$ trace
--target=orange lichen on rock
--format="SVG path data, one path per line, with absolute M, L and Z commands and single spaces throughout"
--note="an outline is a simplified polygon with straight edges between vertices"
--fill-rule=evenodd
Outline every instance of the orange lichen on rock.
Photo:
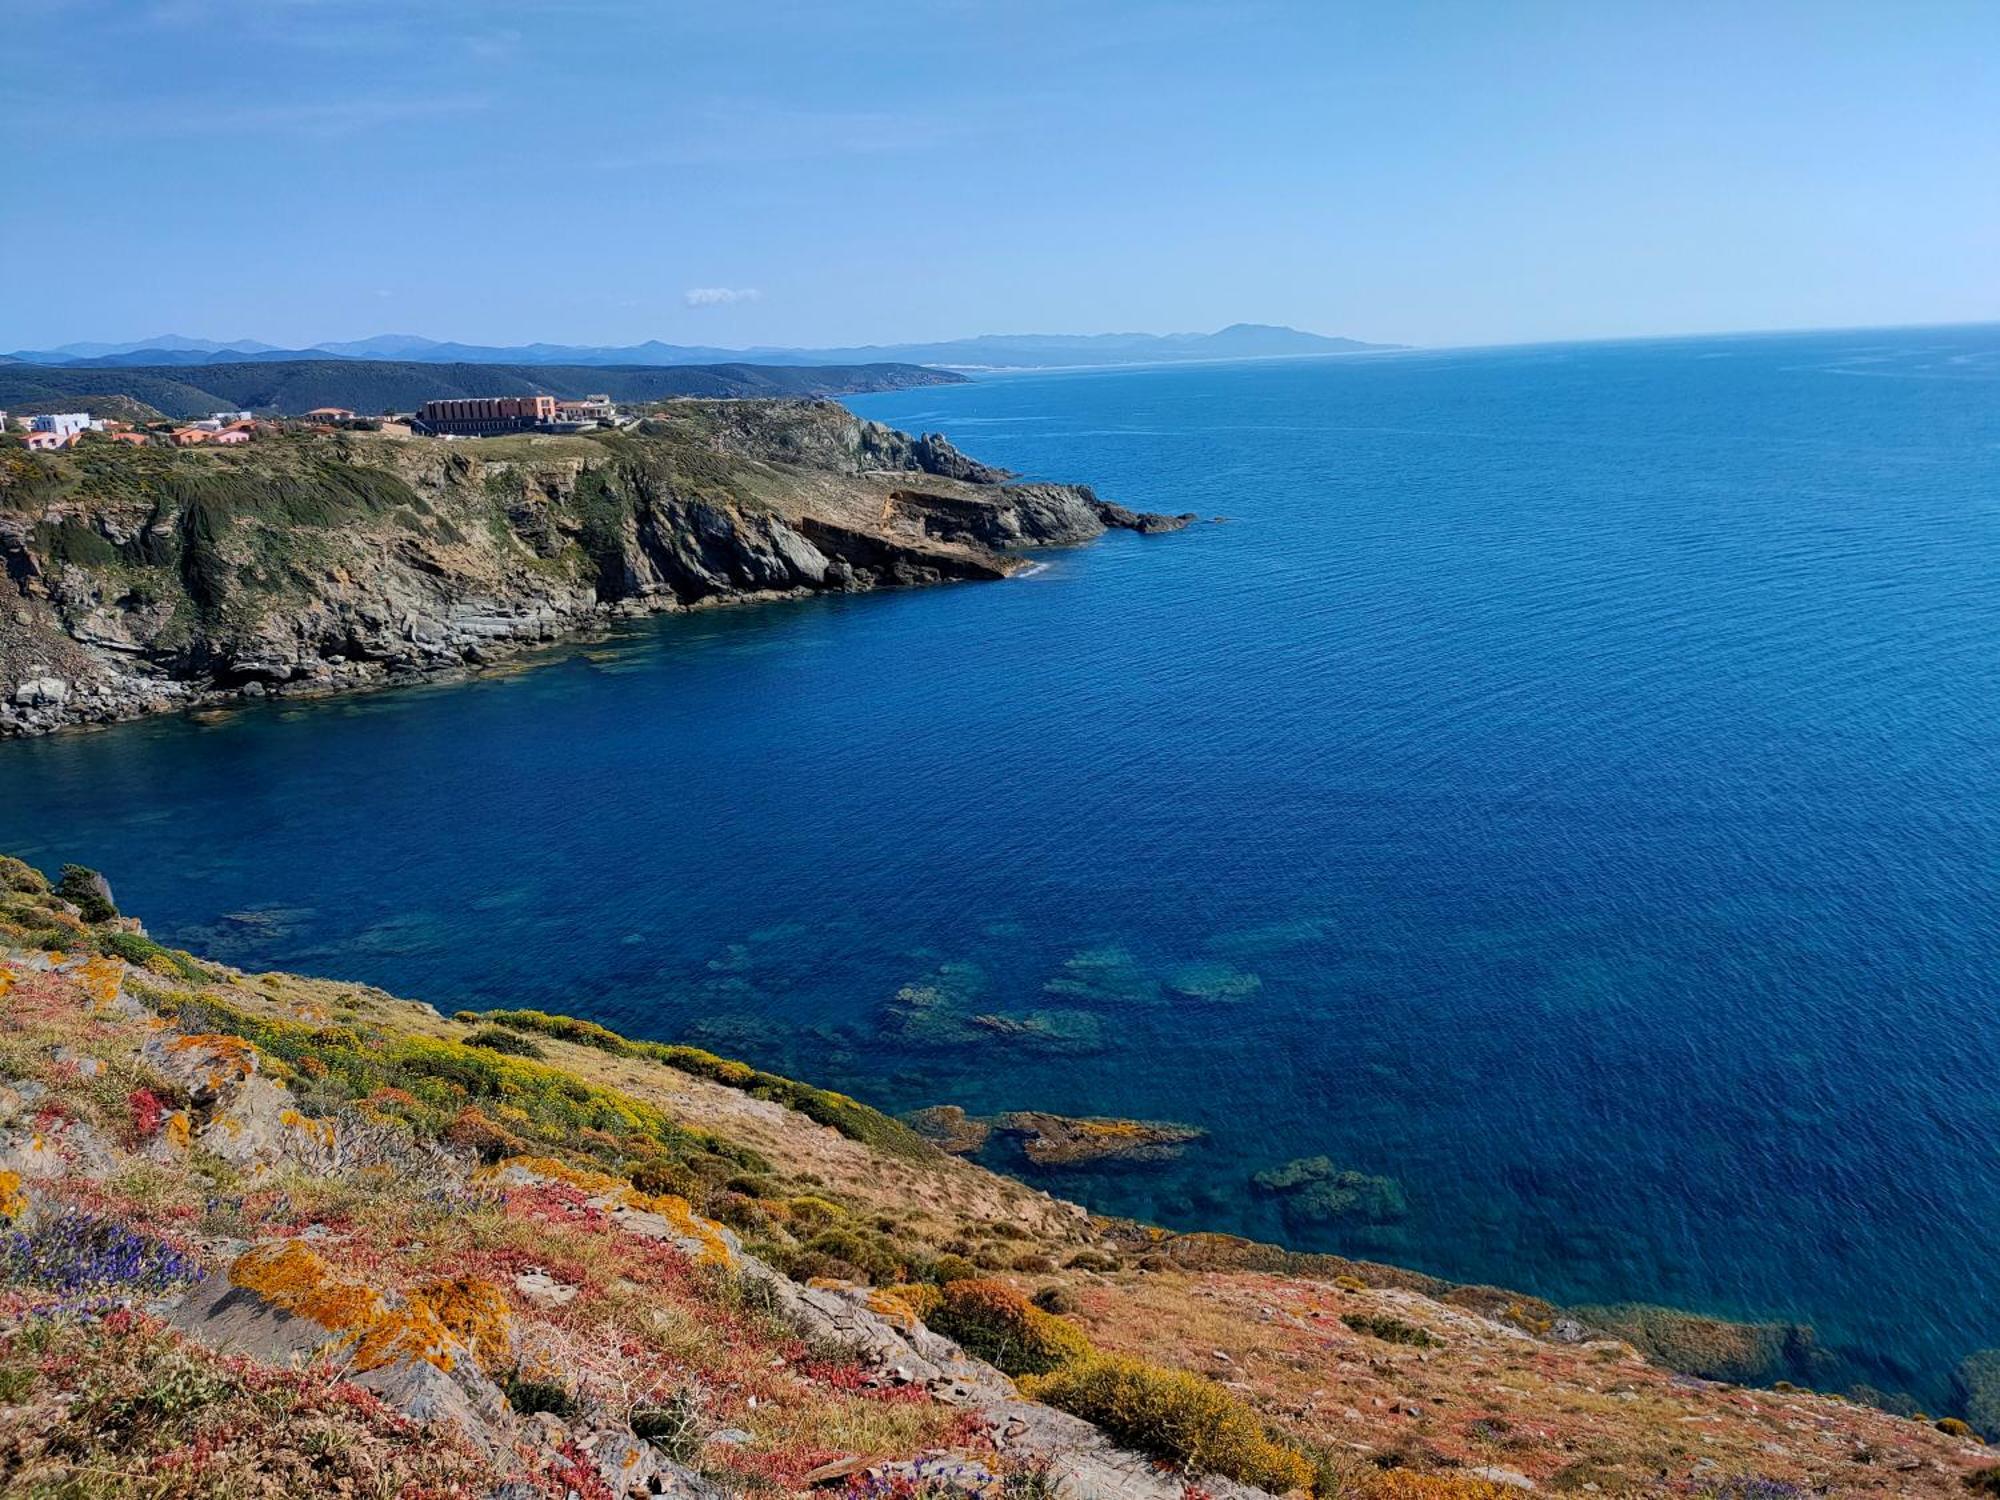
M 468 1349 L 503 1358 L 512 1343 L 512 1316 L 503 1294 L 492 1283 L 472 1278 L 435 1281 L 409 1291 L 398 1305 L 366 1283 L 341 1279 L 318 1253 L 296 1241 L 255 1247 L 238 1258 L 229 1271 L 232 1284 L 254 1292 L 274 1306 L 327 1328 L 336 1347 L 346 1350 L 351 1368 L 363 1372 L 406 1359 L 417 1359 L 449 1372 Z
M 941 1289 L 931 1284 L 907 1284 L 890 1287 L 871 1289 L 867 1296 L 867 1307 L 907 1333 L 936 1310 L 942 1299 Z
M 125 964 L 117 958 L 94 956 L 85 960 L 74 976 L 81 987 L 97 1006 L 105 1007 L 116 1003 L 121 994 L 126 970 Z
M 480 1278 L 463 1277 L 432 1281 L 406 1293 L 406 1301 L 410 1306 L 423 1305 L 448 1333 L 487 1363 L 497 1364 L 509 1357 L 514 1339 L 513 1313 L 498 1285 Z
M 161 1137 L 173 1149 L 185 1151 L 191 1145 L 192 1125 L 190 1117 L 185 1110 L 175 1110 L 166 1116 L 162 1124 Z
M 623 1195 L 626 1205 L 640 1211 L 659 1214 L 682 1236 L 695 1240 L 701 1246 L 695 1258 L 702 1263 L 728 1266 L 733 1258 L 730 1248 L 718 1225 L 695 1213 L 687 1199 L 671 1194 L 649 1196 L 634 1190 Z
M 203 1081 L 210 1089 L 220 1089 L 224 1084 L 245 1080 L 256 1071 L 258 1062 L 256 1048 L 243 1038 L 226 1034 L 204 1033 L 177 1038 L 170 1045 L 170 1050 L 176 1053 L 204 1052 L 209 1066 Z
M 1072 1165 L 1102 1161 L 1156 1162 L 1175 1159 L 1205 1132 L 1196 1127 L 1163 1122 L 1094 1117 L 1068 1117 L 1033 1110 L 1002 1114 L 993 1122 L 998 1131 L 1019 1138 L 1022 1152 L 1039 1166 Z
M 599 1199 L 611 1200 L 603 1206 L 656 1215 L 665 1220 L 676 1234 L 697 1244 L 695 1258 L 702 1263 L 726 1266 L 733 1263 L 733 1254 L 720 1226 L 696 1213 L 687 1199 L 673 1194 L 646 1194 L 619 1177 L 574 1166 L 552 1156 L 511 1156 L 473 1173 L 474 1183 L 505 1186 L 511 1181 L 526 1177 L 559 1182 Z
M 229 1269 L 231 1284 L 255 1292 L 266 1301 L 288 1313 L 316 1322 L 333 1334 L 346 1336 L 348 1342 L 357 1342 L 387 1311 L 385 1299 L 370 1286 L 337 1278 L 323 1257 L 297 1240 L 256 1247 L 241 1254 Z

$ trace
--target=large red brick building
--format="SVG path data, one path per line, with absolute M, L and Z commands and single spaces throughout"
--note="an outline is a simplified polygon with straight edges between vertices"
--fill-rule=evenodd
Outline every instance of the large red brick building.
M 414 424 L 418 429 L 441 435 L 482 436 L 543 426 L 557 421 L 558 403 L 552 395 L 435 400 L 425 403 L 416 415 Z

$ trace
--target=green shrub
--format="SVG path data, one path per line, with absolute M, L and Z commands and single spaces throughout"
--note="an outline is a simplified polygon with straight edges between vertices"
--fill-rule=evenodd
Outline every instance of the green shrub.
M 0 855 L 0 888 L 28 895 L 46 895 L 50 889 L 49 882 L 40 872 L 24 862 L 10 856 Z
M 1013 1285 L 997 1279 L 956 1280 L 945 1285 L 936 1311 L 927 1320 L 933 1328 L 960 1342 L 966 1349 L 1009 1374 L 1018 1376 L 1044 1373 L 1090 1353 L 1089 1341 L 1077 1327 L 1033 1305 Z
M 498 1026 L 481 1026 L 465 1039 L 465 1045 L 511 1055 L 541 1060 L 546 1056 L 542 1048 L 527 1037 Z
M 1342 1315 L 1341 1322 L 1351 1330 L 1393 1343 L 1425 1348 L 1441 1346 L 1442 1341 L 1420 1327 L 1389 1315 L 1351 1313 Z
M 575 1416 L 579 1409 L 578 1403 L 561 1384 L 551 1381 L 522 1378 L 517 1370 L 504 1373 L 498 1383 L 511 1408 L 518 1414 L 525 1415 L 544 1412 L 565 1419 Z
M 793 1223 L 802 1230 L 816 1230 L 830 1227 L 846 1217 L 846 1212 L 839 1205 L 823 1198 L 809 1195 L 791 1199 L 786 1206 Z
M 938 1256 L 931 1262 L 926 1279 L 942 1285 L 976 1278 L 979 1268 L 969 1259 L 961 1254 L 948 1252 Z
M 1272 1437 L 1254 1411 L 1212 1381 L 1192 1373 L 1159 1368 L 1129 1357 L 1091 1354 L 1021 1381 L 1022 1393 L 1087 1419 L 1117 1439 L 1160 1458 L 1178 1463 L 1196 1474 L 1213 1473 L 1277 1493 L 1310 1488 L 1316 1479 L 1313 1466 L 1301 1453 Z
M 874 1148 L 910 1158 L 929 1159 L 938 1154 L 934 1146 L 906 1124 L 845 1095 L 807 1085 L 690 1046 L 630 1040 L 595 1022 L 533 1010 L 487 1011 L 484 1021 L 521 1031 L 529 1031 L 626 1057 L 647 1059 L 780 1104 Z
M 803 1243 L 804 1258 L 800 1263 L 809 1275 L 825 1275 L 885 1285 L 903 1280 L 910 1268 L 908 1254 L 892 1242 L 880 1236 L 844 1227 L 825 1229 Z
M 655 1196 L 667 1194 L 699 1201 L 707 1190 L 703 1179 L 683 1163 L 666 1158 L 655 1158 L 641 1162 L 628 1172 L 629 1179 L 640 1192 Z
M 207 970 L 189 954 L 167 948 L 140 934 L 119 931 L 98 934 L 98 945 L 103 952 L 115 955 L 136 966 L 158 970 L 163 969 L 190 983 L 204 983 L 210 977 Z
M 84 921 L 95 924 L 114 920 L 119 914 L 108 885 L 100 873 L 85 866 L 67 864 L 62 866 L 55 890 L 56 894 L 76 907 Z
M 59 563 L 102 569 L 115 566 L 121 559 L 120 549 L 84 520 L 73 517 L 56 524 L 44 524 L 36 529 L 36 539 L 50 558 Z

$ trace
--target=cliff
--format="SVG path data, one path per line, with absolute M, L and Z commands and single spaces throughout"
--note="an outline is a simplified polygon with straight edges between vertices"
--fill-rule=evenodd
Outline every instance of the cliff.
M 1609 1329 L 1493 1288 L 1460 1288 L 1383 1267 L 1102 1218 L 949 1155 L 863 1103 L 682 1046 L 628 1040 L 587 1022 L 532 1011 L 454 1015 L 351 984 L 233 970 L 153 943 L 91 872 L 67 867 L 58 883 L 0 857 L 0 1490 L 26 1495 L 724 1496 L 838 1491 L 853 1497 L 1169 1500 L 1287 1493 L 1353 1500 L 1505 1500 L 1528 1491 L 1745 1500 L 1992 1492 L 2000 1459 L 1965 1428 L 1796 1389 L 1759 1390 L 1671 1373 Z M 1038 1115 L 1000 1124 L 1058 1138 L 1132 1135 L 1115 1125 Z M 1731 1325 L 1684 1319 L 1727 1343 Z
M 0 449 L 0 554 L 14 598 L 0 618 L 0 735 L 29 733 L 266 693 L 321 693 L 464 668 L 622 616 L 820 592 L 1003 577 L 1023 566 L 1010 549 L 1083 542 L 1114 526 L 1153 532 L 1187 519 L 1133 514 L 1076 485 L 1016 484 L 935 436 L 913 437 L 855 417 L 831 402 L 669 402 L 634 431 L 447 443 L 387 434 L 274 432 L 243 448 L 171 450 L 94 442 L 51 455 Z

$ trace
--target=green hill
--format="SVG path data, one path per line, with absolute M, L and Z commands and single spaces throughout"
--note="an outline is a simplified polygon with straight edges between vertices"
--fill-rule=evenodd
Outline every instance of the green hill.
M 959 382 L 963 377 L 910 364 L 803 367 L 736 364 L 701 366 L 547 366 L 427 363 L 330 359 L 181 367 L 80 368 L 11 364 L 0 367 L 0 410 L 65 403 L 88 404 L 91 399 L 123 395 L 178 418 L 234 408 L 294 415 L 325 405 L 365 412 L 414 409 L 426 400 L 514 394 L 547 394 L 567 399 L 600 392 L 630 403 L 683 395 L 713 398 L 827 396 Z

